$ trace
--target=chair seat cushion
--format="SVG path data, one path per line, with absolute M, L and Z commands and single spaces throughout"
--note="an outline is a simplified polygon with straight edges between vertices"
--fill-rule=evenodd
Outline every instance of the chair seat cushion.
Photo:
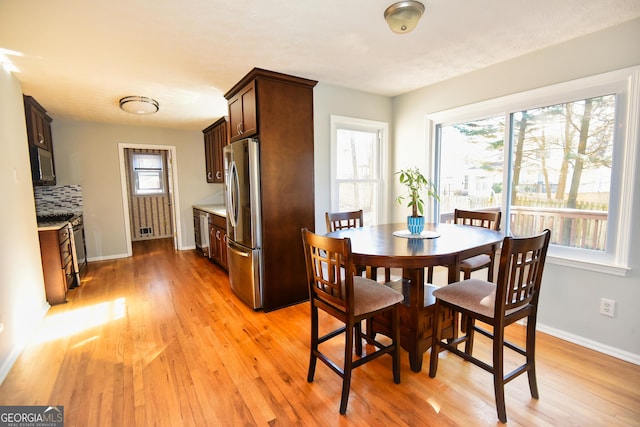
M 460 268 L 464 270 L 473 270 L 481 268 L 486 266 L 490 263 L 491 259 L 489 255 L 485 254 L 482 254 L 463 260 L 460 263 Z
M 354 315 L 357 316 L 366 313 L 376 311 L 383 308 L 388 307 L 403 301 L 403 294 L 373 280 L 358 276 L 354 276 Z
M 441 300 L 480 314 L 492 318 L 494 315 L 494 311 L 496 288 L 495 284 L 483 280 L 475 279 L 470 279 L 450 284 L 433 291 L 433 296 Z

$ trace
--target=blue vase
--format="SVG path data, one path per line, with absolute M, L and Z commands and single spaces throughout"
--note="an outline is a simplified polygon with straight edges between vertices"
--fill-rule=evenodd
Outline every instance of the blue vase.
M 411 234 L 417 235 L 421 234 L 424 228 L 424 217 L 422 216 L 416 217 L 408 216 L 407 219 L 407 223 L 408 229 Z

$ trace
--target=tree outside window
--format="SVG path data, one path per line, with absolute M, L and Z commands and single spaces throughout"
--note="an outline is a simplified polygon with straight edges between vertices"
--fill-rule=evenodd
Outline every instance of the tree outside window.
M 510 233 L 516 236 L 530 235 L 549 227 L 553 232 L 552 243 L 563 246 L 601 251 L 605 251 L 609 205 L 616 110 L 616 95 L 606 95 L 526 110 L 496 117 L 440 127 L 440 161 L 441 215 L 445 220 L 455 208 L 470 209 L 499 209 L 503 200 L 507 201 L 509 208 L 508 224 Z M 505 150 L 505 117 L 510 117 L 510 143 Z M 505 152 L 511 157 L 511 164 L 505 163 Z M 503 182 L 507 185 L 507 194 L 503 193 Z
M 608 95 L 523 111 L 511 115 L 513 134 L 512 140 L 514 156 L 512 169 L 511 198 L 512 211 L 522 208 L 519 214 L 512 215 L 511 230 L 514 235 L 522 235 L 549 226 L 554 228 L 554 243 L 571 247 L 598 250 L 605 250 L 610 193 L 616 95 Z

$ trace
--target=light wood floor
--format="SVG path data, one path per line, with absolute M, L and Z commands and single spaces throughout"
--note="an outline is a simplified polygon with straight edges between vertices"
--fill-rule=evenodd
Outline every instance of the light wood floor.
M 132 258 L 91 263 L 82 287 L 69 292 L 69 303 L 51 308 L 38 334 L 17 361 L 0 388 L 0 405 L 64 405 L 66 426 L 315 426 L 401 426 L 498 425 L 490 375 L 473 365 L 443 353 L 436 379 L 429 379 L 427 357 L 422 372 L 416 374 L 409 369 L 407 353 L 402 351 L 402 377 L 400 385 L 393 384 L 390 357 L 385 356 L 355 370 L 346 417 L 338 414 L 341 382 L 339 377 L 319 362 L 314 383 L 307 383 L 309 314 L 307 302 L 269 313 L 255 312 L 243 305 L 230 290 L 225 272 L 192 251 L 173 251 L 170 240 L 136 242 Z M 640 425 L 640 367 L 539 333 L 537 361 L 540 400 L 531 399 L 525 375 L 506 386 L 509 425 L 540 426 L 636 426 Z M 489 354 L 488 341 L 481 337 L 475 346 L 476 354 Z M 520 326 L 514 325 L 510 337 L 520 342 L 524 335 Z M 337 341 L 330 350 L 339 353 L 342 344 Z M 517 359 L 509 352 L 508 363 Z

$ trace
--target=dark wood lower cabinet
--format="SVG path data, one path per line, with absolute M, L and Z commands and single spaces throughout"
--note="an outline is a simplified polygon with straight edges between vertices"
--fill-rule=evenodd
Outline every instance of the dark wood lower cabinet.
M 62 304 L 66 302 L 66 293 L 73 284 L 74 279 L 70 233 L 69 228 L 65 227 L 58 230 L 51 230 L 39 231 L 39 236 L 44 279 L 46 298 L 50 305 Z
M 225 269 L 228 269 L 227 257 L 226 234 L 226 218 L 212 213 L 209 218 L 210 223 L 209 227 L 210 239 L 209 239 L 211 259 Z

